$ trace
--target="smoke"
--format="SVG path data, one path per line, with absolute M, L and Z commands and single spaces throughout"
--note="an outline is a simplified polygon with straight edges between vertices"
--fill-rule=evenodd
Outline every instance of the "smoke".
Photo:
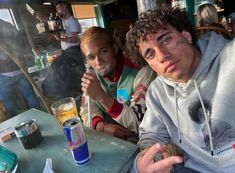
M 0 20 L 0 38 L 2 46 L 2 47 L 4 46 L 12 52 L 13 52 L 15 57 L 18 58 L 19 58 L 22 56 L 23 50 L 21 47 L 23 43 L 19 32 L 16 28 L 16 27 L 9 23 L 3 20 Z M 10 58 L 1 50 L 1 55 L 0 57 L 1 61 L 5 61 Z
M 25 2 L 20 0 L 16 3 L 8 4 L 10 5 L 5 4 L 6 9 L 11 9 L 13 18 L 11 19 L 16 23 L 17 27 L 3 20 L 0 20 L 0 40 L 1 44 L 3 44 L 9 49 L 25 68 L 31 67 L 35 65 L 35 56 L 43 56 L 46 58 L 45 52 L 50 53 L 60 49 L 60 42 L 54 39 L 52 35 L 47 33 L 39 34 L 36 27 L 36 23 L 48 20 L 49 12 L 55 12 L 54 6 L 44 6 L 41 4 L 32 4 L 33 2 L 29 4 L 31 8 L 35 11 L 40 18 L 43 18 L 43 20 L 39 20 L 34 14 L 32 15 L 26 8 Z M 47 93 L 50 97 L 50 92 L 55 93 L 55 96 L 59 96 L 61 94 L 66 95 L 70 95 L 70 93 L 65 93 L 68 91 L 72 91 L 76 94 L 82 92 L 80 86 L 81 81 L 80 80 L 82 75 L 85 70 L 83 59 L 81 54 L 80 49 L 75 50 L 78 56 L 70 58 L 69 56 L 74 54 L 69 52 L 65 55 L 58 58 L 57 63 L 53 64 L 45 70 L 40 70 L 35 73 L 30 74 L 40 83 L 42 78 L 46 78 L 43 83 L 44 88 L 48 93 L 44 92 L 45 96 Z M 5 62 L 4 66 L 7 68 L 15 63 L 10 58 L 0 50 L 0 70 L 1 68 L 1 62 Z M 2 18 L 0 10 L 0 19 Z M 8 18 L 11 18 L 10 12 Z M 68 79 L 70 83 L 68 85 Z M 34 55 L 33 51 L 36 52 Z

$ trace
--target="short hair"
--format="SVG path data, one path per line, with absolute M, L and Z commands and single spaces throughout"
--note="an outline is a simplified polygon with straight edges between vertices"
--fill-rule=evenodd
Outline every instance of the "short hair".
M 71 14 L 72 14 L 72 11 L 71 4 L 66 1 L 62 1 L 64 0 L 60 1 L 59 1 L 55 3 L 55 8 L 58 4 L 59 5 L 65 6 L 66 10 Z
M 94 27 L 91 27 L 85 30 L 82 34 L 80 38 L 80 46 L 82 51 L 84 50 L 82 49 L 84 45 L 85 44 L 90 42 L 91 41 L 97 43 L 102 41 L 103 42 L 107 44 L 108 45 L 113 46 L 114 42 L 114 40 L 110 32 L 106 29 L 101 27 L 96 26 L 92 26 Z M 84 55 L 84 52 L 83 53 Z
M 57 2 L 56 1 L 55 6 L 62 4 L 60 5 L 64 5 L 68 7 L 69 7 L 70 4 L 66 1 L 62 0 Z
M 218 14 L 216 9 L 214 5 L 210 3 L 208 3 L 200 5 L 197 11 L 197 25 L 198 27 L 212 24 L 213 23 L 218 23 Z
M 130 29 L 126 35 L 126 44 L 127 52 L 132 61 L 135 63 L 142 65 L 146 64 L 146 62 L 139 52 L 139 47 L 138 45 L 141 40 L 146 40 L 148 35 L 155 34 L 160 30 L 162 29 L 166 29 L 166 25 L 168 24 L 172 26 L 181 33 L 183 30 L 187 31 L 191 34 L 192 38 L 193 44 L 195 44 L 197 39 L 193 26 L 189 21 L 187 16 L 186 11 L 183 11 L 177 8 L 170 8 L 168 9 L 159 9 L 147 10 L 147 11 L 140 14 L 139 19 L 135 23 Z

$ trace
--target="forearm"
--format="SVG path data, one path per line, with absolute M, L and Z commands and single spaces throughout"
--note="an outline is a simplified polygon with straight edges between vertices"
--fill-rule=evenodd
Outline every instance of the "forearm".
M 72 43 L 77 43 L 78 42 L 78 38 L 70 37 L 61 38 L 60 36 L 59 41 L 60 41 Z
M 102 105 L 105 110 L 106 110 L 110 109 L 113 104 L 113 103 L 115 99 L 106 93 L 105 92 L 101 92 L 99 97 L 97 99 L 98 102 Z

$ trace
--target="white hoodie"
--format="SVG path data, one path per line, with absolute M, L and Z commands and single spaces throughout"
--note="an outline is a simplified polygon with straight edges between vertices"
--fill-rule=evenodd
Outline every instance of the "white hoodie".
M 147 110 L 139 129 L 140 137 L 138 144 L 141 149 L 148 147 L 157 142 L 164 143 L 168 143 L 169 138 L 184 151 L 184 159 L 185 167 L 187 167 L 203 173 L 230 173 L 235 172 L 235 40 L 228 43 L 223 37 L 212 32 L 206 35 L 198 41 L 198 46 L 202 54 L 200 62 L 196 70 L 190 80 L 185 84 L 180 84 L 160 76 L 155 79 L 150 86 L 146 98 Z

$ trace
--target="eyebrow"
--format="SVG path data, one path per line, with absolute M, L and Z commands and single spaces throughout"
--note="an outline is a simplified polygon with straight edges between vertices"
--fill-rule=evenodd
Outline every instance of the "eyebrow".
M 164 37 L 170 33 L 172 32 L 168 31 L 164 33 L 158 37 L 157 38 L 156 40 L 159 41 L 161 41 Z M 142 56 L 145 58 L 146 54 L 151 50 L 148 49 L 146 50 L 145 50 Z
M 87 59 L 95 55 L 91 54 L 87 54 L 89 55 L 85 55 L 86 60 Z
M 170 33 L 170 31 L 167 31 L 167 32 L 163 34 L 158 37 L 157 36 L 157 41 L 161 41 L 163 38 L 164 37 Z
M 97 49 L 99 50 L 97 52 L 101 51 L 103 49 L 108 48 L 108 46 L 103 46 Z M 93 56 L 95 55 L 92 53 L 87 54 L 89 55 L 85 55 L 86 57 Z

